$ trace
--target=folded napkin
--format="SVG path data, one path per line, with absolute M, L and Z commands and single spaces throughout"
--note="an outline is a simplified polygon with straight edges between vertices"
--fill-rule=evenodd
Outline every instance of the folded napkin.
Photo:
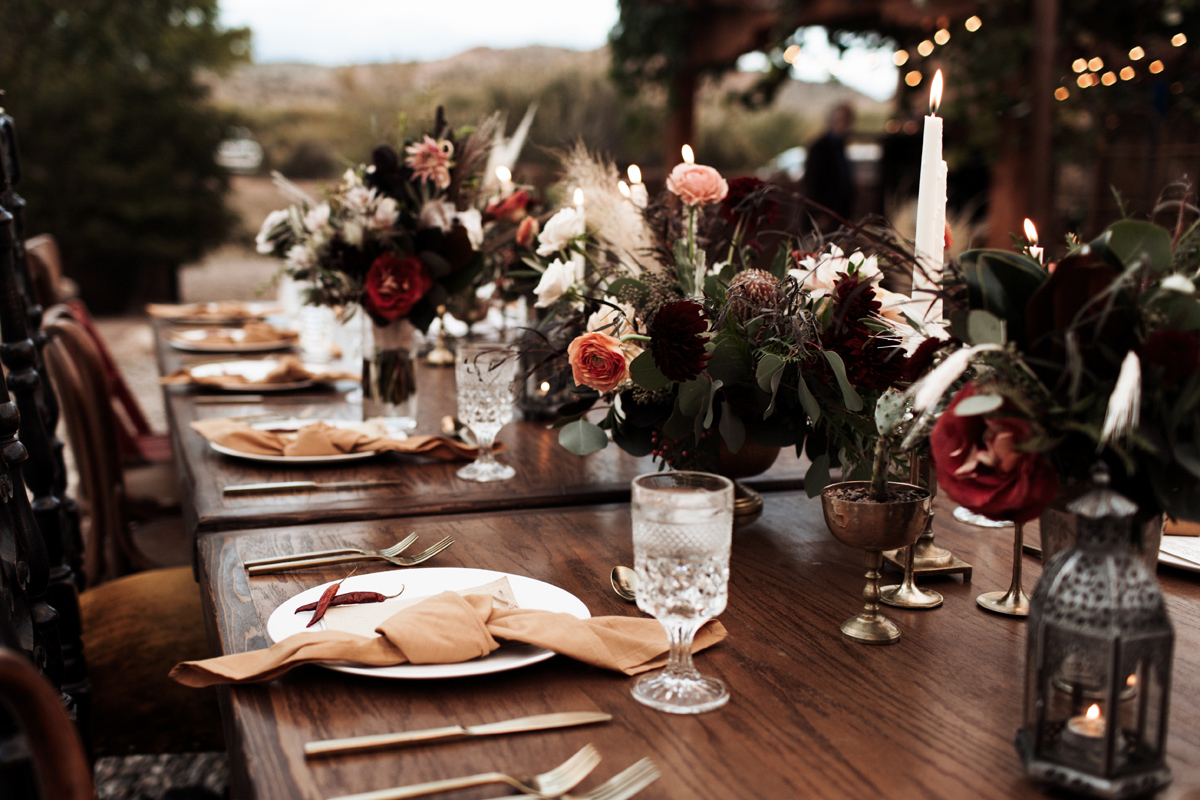
M 395 452 L 419 455 L 442 460 L 471 460 L 477 457 L 478 449 L 444 436 L 412 436 L 401 439 L 390 438 L 384 426 L 368 422 L 344 427 L 336 427 L 320 421 L 304 426 L 295 431 L 275 431 L 258 429 L 248 424 L 224 418 L 193 421 L 190 426 L 210 441 L 237 451 L 253 455 L 320 456 L 373 451 Z
M 160 379 L 162 385 L 180 385 L 223 386 L 231 384 L 243 384 L 247 386 L 284 383 L 292 383 L 301 381 L 328 382 L 343 380 L 359 380 L 360 376 L 355 373 L 337 370 L 322 372 L 313 372 L 306 368 L 299 358 L 293 355 L 286 355 L 279 359 L 276 367 L 260 380 L 251 380 L 239 375 L 204 376 L 200 377 L 193 375 L 190 367 L 179 369 Z
M 1166 535 L 1191 536 L 1200 536 L 1200 522 L 1196 521 L 1180 519 L 1175 520 L 1167 519 L 1163 533 Z
M 207 330 L 201 341 L 206 344 L 225 344 L 229 345 L 267 343 L 272 342 L 296 342 L 300 336 L 297 331 L 287 329 L 277 328 L 268 323 L 259 321 L 249 321 L 240 329 L 243 334 L 239 337 L 234 337 L 228 329 L 215 329 Z
M 527 609 L 500 608 L 491 595 L 444 592 L 393 614 L 377 627 L 378 636 L 370 637 L 334 630 L 297 633 L 263 650 L 259 650 L 178 664 L 169 674 L 174 680 L 192 687 L 271 680 L 299 665 L 316 662 L 337 662 L 372 668 L 402 664 L 456 663 L 489 655 L 504 641 L 532 644 L 592 665 L 632 675 L 663 667 L 667 663 L 668 641 L 662 625 L 652 618 L 602 617 L 581 620 L 569 614 Z M 719 621 L 710 621 L 696 634 L 692 651 L 697 652 L 721 641 L 728 633 Z
M 169 319 L 185 317 L 190 318 L 199 318 L 210 317 L 216 319 L 254 319 L 262 317 L 265 311 L 271 311 L 271 309 L 260 306 L 252 308 L 242 301 L 222 301 L 220 302 L 180 304 L 146 304 L 146 311 L 152 317 Z

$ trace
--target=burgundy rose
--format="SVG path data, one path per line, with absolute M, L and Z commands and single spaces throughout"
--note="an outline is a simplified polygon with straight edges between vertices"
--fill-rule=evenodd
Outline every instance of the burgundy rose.
M 1019 449 L 1032 438 L 1032 427 L 1026 420 L 1013 416 L 957 415 L 956 410 L 961 403 L 979 391 L 975 384 L 969 384 L 958 392 L 951 404 L 939 418 L 930 436 L 930 449 L 939 485 L 952 500 L 974 512 L 994 519 L 1027 522 L 1038 517 L 1055 496 L 1058 488 L 1058 476 L 1041 454 Z M 1006 402 L 1000 413 L 1013 411 Z
M 649 326 L 650 347 L 655 363 L 664 376 L 674 381 L 683 382 L 693 379 L 703 371 L 710 356 L 705 351 L 706 340 L 701 336 L 708 331 L 708 322 L 702 306 L 693 300 L 680 300 L 665 304 L 658 312 Z
M 413 307 L 433 287 L 433 281 L 426 266 L 417 257 L 409 256 L 402 259 L 389 253 L 377 257 L 372 263 L 366 275 L 364 307 L 374 320 L 382 324 L 393 322 L 407 315 Z
M 1166 329 L 1152 333 L 1142 345 L 1140 354 L 1143 361 L 1148 365 L 1154 365 L 1162 368 L 1164 377 L 1173 382 L 1182 383 L 1195 373 L 1200 364 L 1200 340 L 1195 333 Z

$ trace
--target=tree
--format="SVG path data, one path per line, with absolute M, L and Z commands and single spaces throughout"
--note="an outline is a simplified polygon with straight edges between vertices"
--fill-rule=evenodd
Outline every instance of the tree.
M 18 189 L 28 202 L 27 235 L 51 232 L 61 244 L 67 273 L 79 283 L 84 296 L 96 311 L 115 311 L 134 298 L 173 294 L 175 267 L 200 256 L 225 238 L 234 221 L 225 203 L 229 177 L 213 160 L 227 120 L 206 102 L 206 91 L 196 78 L 200 69 L 222 70 L 249 56 L 249 30 L 219 30 L 217 0 L 7 0 L 0 29 L 0 89 L 6 90 L 1 102 L 19 126 L 23 177 Z

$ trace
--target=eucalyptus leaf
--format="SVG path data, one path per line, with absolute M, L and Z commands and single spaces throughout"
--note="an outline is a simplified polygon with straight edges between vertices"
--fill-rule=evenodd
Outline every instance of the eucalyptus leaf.
M 989 344 L 996 344 L 1003 345 L 1007 343 L 1006 322 L 988 311 L 980 309 L 973 309 L 968 314 L 967 325 L 969 340 L 972 345 Z
M 824 355 L 830 366 L 836 378 L 843 397 L 843 402 L 847 410 L 854 412 L 862 410 L 864 406 L 863 401 L 849 381 L 846 372 L 844 363 L 839 355 L 832 351 L 823 351 Z
M 704 408 L 703 429 L 707 430 L 711 428 L 714 414 L 714 403 L 716 391 L 720 389 L 723 383 L 720 379 L 712 382 L 710 390 L 705 400 Z
M 663 427 L 663 432 L 670 438 L 676 440 L 681 440 L 685 439 L 693 432 L 694 422 L 693 418 L 682 413 L 679 409 L 678 402 L 676 402 L 674 407 L 672 413 Z
M 652 391 L 667 387 L 671 382 L 658 368 L 653 358 L 651 351 L 647 349 L 633 359 L 630 365 L 630 376 L 634 383 L 647 390 Z
M 565 426 L 559 432 L 559 443 L 567 450 L 576 455 L 584 456 L 603 449 L 608 445 L 608 437 L 603 429 L 592 423 L 580 419 Z
M 1008 323 L 1008 335 L 1019 344 L 1024 345 L 1025 327 L 1025 310 L 1030 298 L 1048 278 L 1049 273 L 1038 263 L 1022 255 L 1000 250 L 971 250 L 960 255 L 959 260 L 968 288 L 969 308 L 989 311 Z
M 815 457 L 805 475 L 804 482 L 806 494 L 810 497 L 815 497 L 820 494 L 821 490 L 830 483 L 830 457 L 825 453 Z
M 1140 263 L 1145 265 L 1154 272 L 1161 273 L 1170 270 L 1172 262 L 1171 235 L 1166 229 L 1146 221 L 1128 219 L 1112 224 L 1098 242 L 1093 243 L 1102 257 L 1106 251 L 1117 258 L 1123 267 L 1128 268 Z
M 652 437 L 653 432 L 651 428 L 641 428 L 633 426 L 617 426 L 612 429 L 613 442 L 624 451 L 636 457 L 641 457 L 651 454 L 654 448 Z
M 718 425 L 718 430 L 730 453 L 735 454 L 741 450 L 744 444 L 746 432 L 744 424 L 733 412 L 728 403 L 723 401 L 721 419 Z
M 961 417 L 976 416 L 993 412 L 997 410 L 1003 406 L 1004 400 L 1002 396 L 991 394 L 977 394 L 963 400 L 955 408 L 955 415 Z
M 774 392 L 772 385 L 774 376 L 782 371 L 786 365 L 786 361 L 781 356 L 771 353 L 765 353 L 759 361 L 756 371 L 756 380 L 760 388 L 765 392 Z
M 712 378 L 721 380 L 726 385 L 739 385 L 746 384 L 754 380 L 754 366 L 750 356 L 733 337 L 724 336 L 718 338 L 711 351 L 711 356 L 706 365 L 706 371 Z
M 678 406 L 681 412 L 689 417 L 693 417 L 701 413 L 704 400 L 709 394 L 711 382 L 706 376 L 702 375 L 692 380 L 679 385 Z
M 805 381 L 802 372 L 798 377 L 798 394 L 801 405 L 808 416 L 810 421 L 813 426 L 820 420 L 821 414 L 820 406 Z
M 771 376 L 770 387 L 770 392 L 771 398 L 770 403 L 763 415 L 764 420 L 768 419 L 774 413 L 776 405 L 779 387 L 783 374 L 783 370 L 778 370 Z

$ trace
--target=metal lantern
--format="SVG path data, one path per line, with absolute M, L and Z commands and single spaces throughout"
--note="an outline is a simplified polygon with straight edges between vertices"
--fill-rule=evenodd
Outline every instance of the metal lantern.
M 1017 747 L 1029 775 L 1036 780 L 1079 793 L 1104 798 L 1125 798 L 1149 793 L 1171 782 L 1165 758 L 1174 636 L 1157 580 L 1131 545 L 1135 504 L 1109 488 L 1106 474 L 1096 475 L 1096 487 L 1067 507 L 1078 516 L 1079 543 L 1058 555 L 1046 568 L 1032 598 L 1028 630 L 1024 727 L 1018 732 Z

